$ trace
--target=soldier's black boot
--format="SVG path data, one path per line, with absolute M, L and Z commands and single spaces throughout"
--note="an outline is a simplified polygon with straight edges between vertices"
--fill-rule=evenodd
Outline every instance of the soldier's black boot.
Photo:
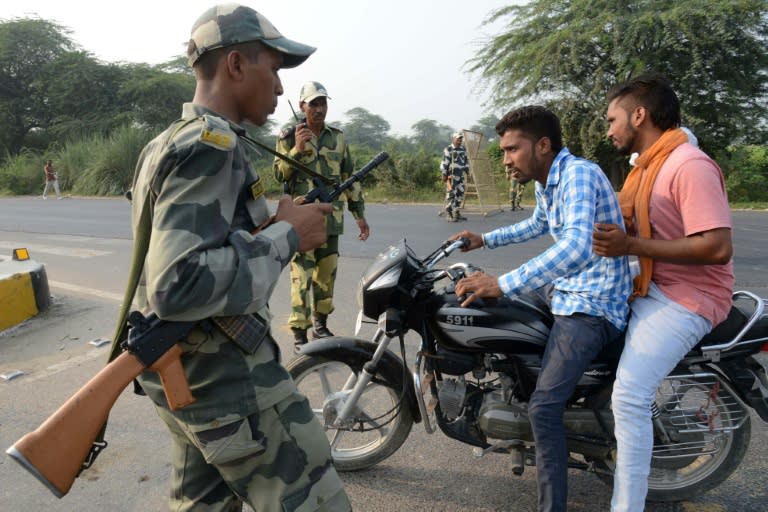
M 294 351 L 297 352 L 301 349 L 302 346 L 308 343 L 307 333 L 306 329 L 295 328 L 291 328 L 294 336 Z
M 315 314 L 313 317 L 313 328 L 312 333 L 313 339 L 317 339 L 330 337 L 335 335 L 327 328 L 327 315 L 319 314 Z

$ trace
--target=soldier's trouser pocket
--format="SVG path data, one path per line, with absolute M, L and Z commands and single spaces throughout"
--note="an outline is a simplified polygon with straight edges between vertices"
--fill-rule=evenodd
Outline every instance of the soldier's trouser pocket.
M 188 437 L 201 453 L 207 463 L 213 465 L 224 464 L 240 458 L 256 456 L 265 452 L 264 437 L 258 430 L 258 422 L 259 412 L 245 417 L 236 416 L 219 418 L 211 422 L 197 425 L 184 425 Z

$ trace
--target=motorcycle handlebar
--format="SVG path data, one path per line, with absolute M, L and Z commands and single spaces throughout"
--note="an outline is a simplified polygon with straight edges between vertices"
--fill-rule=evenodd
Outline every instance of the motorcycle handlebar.
M 457 250 L 469 246 L 470 242 L 468 238 L 464 237 L 460 237 L 455 240 L 447 240 L 442 244 L 442 248 L 438 250 L 424 261 L 424 265 L 427 270 L 431 270 L 439 261 L 447 257 Z

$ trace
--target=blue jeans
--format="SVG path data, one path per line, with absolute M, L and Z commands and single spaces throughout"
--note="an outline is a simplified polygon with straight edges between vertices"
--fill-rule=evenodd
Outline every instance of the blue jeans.
M 650 406 L 656 397 L 657 388 L 669 373 L 712 327 L 708 320 L 688 310 L 666 297 L 652 282 L 647 296 L 636 298 L 632 303 L 625 344 L 619 365 L 612 395 L 612 408 L 615 421 L 615 435 L 617 443 L 617 459 L 611 510 L 615 512 L 642 512 L 645 506 L 653 445 L 653 430 Z
M 539 511 L 556 512 L 567 510 L 567 464 L 569 456 L 563 418 L 565 406 L 587 366 L 608 343 L 616 341 L 621 332 L 605 318 L 578 314 L 568 316 L 556 315 L 545 350 L 535 390 L 531 397 L 528 410 L 535 440 Z

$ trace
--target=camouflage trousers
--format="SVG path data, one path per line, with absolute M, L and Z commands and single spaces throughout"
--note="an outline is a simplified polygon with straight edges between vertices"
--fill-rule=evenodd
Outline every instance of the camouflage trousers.
M 319 248 L 303 253 L 296 253 L 290 265 L 291 287 L 291 312 L 288 323 L 291 328 L 306 329 L 312 325 L 312 313 L 328 315 L 334 311 L 333 297 L 338 261 L 338 235 L 329 235 L 326 244 Z
M 519 208 L 523 193 L 524 185 L 520 184 L 518 180 L 510 179 L 510 190 L 509 188 L 510 206 L 514 209 Z
M 210 334 L 197 330 L 181 344 L 184 351 L 182 362 L 196 402 L 174 412 L 167 409 L 161 386 L 155 372 L 143 372 L 140 383 L 156 405 L 156 410 L 170 431 L 172 443 L 172 463 L 170 509 L 177 512 L 239 512 L 246 502 L 257 512 L 331 512 L 352 510 L 350 503 L 332 463 L 329 444 L 323 428 L 313 413 L 305 396 L 298 392 L 289 374 L 279 362 L 279 348 L 269 335 L 252 354 L 246 353 L 216 330 Z
M 459 212 L 464 200 L 465 192 L 465 183 L 463 177 L 460 179 L 452 178 L 450 190 L 447 191 L 445 199 L 445 210 L 451 217 Z

